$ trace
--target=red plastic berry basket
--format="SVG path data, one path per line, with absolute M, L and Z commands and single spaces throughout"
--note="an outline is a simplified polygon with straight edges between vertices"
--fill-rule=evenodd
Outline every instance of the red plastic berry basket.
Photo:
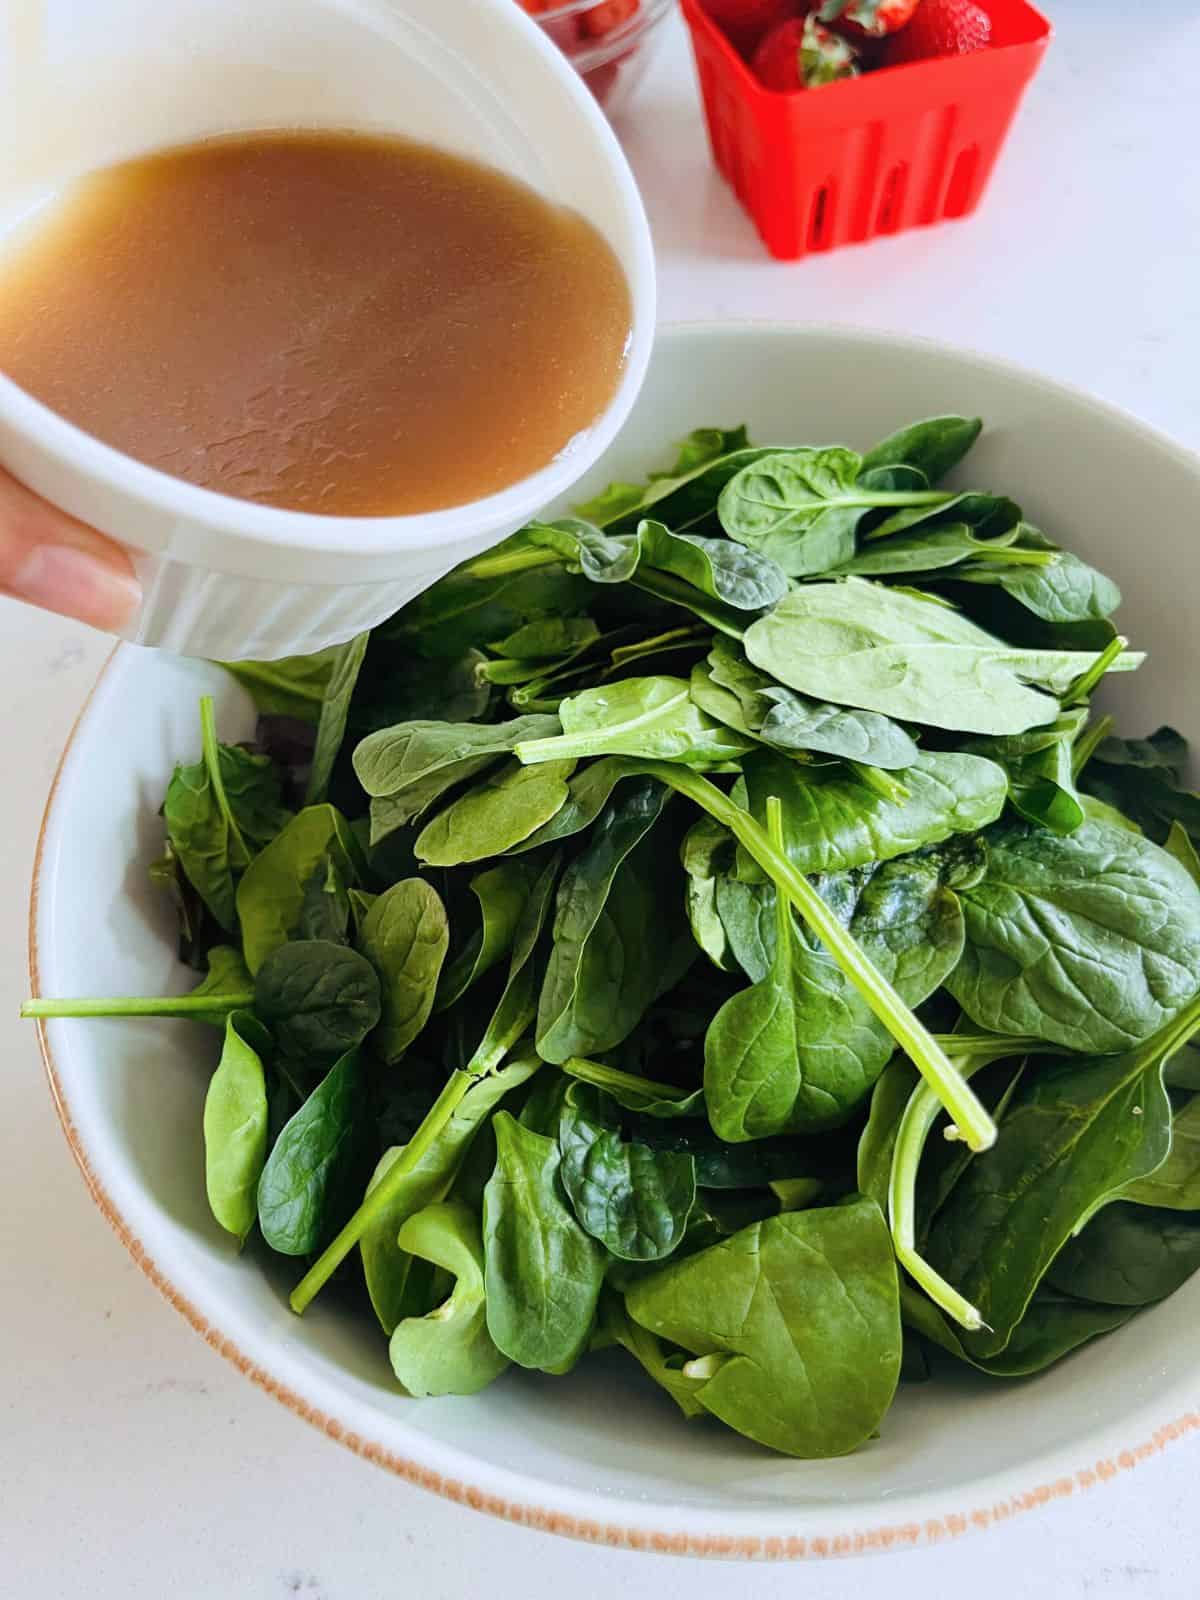
M 681 0 L 692 38 L 714 160 L 750 215 L 772 256 L 789 260 L 971 213 L 979 202 L 1024 93 L 1052 38 L 1052 24 L 1025 0 L 988 0 L 993 43 L 977 52 L 878 69 L 859 78 L 790 94 L 765 89 L 699 0 Z

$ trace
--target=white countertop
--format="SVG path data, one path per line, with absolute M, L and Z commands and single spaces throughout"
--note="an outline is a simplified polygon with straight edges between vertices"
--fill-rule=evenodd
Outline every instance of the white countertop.
M 1180 1444 L 1109 1485 L 961 1543 L 863 1564 L 741 1569 L 586 1548 L 497 1523 L 409 1488 L 315 1434 L 224 1364 L 157 1295 L 92 1208 L 55 1122 L 31 1031 L 14 1020 L 24 990 L 26 894 L 34 837 L 59 748 L 110 643 L 84 629 L 0 602 L 0 691 L 7 760 L 0 795 L 0 1053 L 0 1592 L 28 1600 L 194 1600 L 343 1600 L 590 1597 L 617 1585 L 632 1600 L 678 1585 L 695 1600 L 741 1591 L 759 1600 L 804 1593 L 837 1600 L 881 1580 L 898 1600 L 967 1591 L 977 1600 L 1194 1595 L 1200 1540 L 1188 1476 L 1200 1463 L 1195 1444 Z M 980 213 L 968 221 L 788 266 L 772 263 L 708 162 L 686 43 L 674 26 L 623 130 L 655 226 L 664 319 L 743 317 L 838 321 L 920 332 L 1005 355 L 1091 389 L 1200 448 L 1200 186 L 1194 157 L 1200 18 L 1181 0 L 1044 0 L 1060 31 Z

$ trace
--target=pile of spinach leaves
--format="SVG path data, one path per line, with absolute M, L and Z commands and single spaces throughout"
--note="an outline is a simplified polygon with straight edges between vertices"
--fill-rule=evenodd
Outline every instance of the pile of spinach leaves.
M 871 449 L 752 447 L 743 430 L 700 429 L 644 484 L 615 484 L 571 518 L 533 524 L 433 585 L 384 626 L 313 658 L 231 666 L 261 711 L 255 746 L 223 746 L 203 701 L 199 760 L 176 769 L 163 803 L 166 850 L 153 872 L 179 908 L 181 951 L 204 975 L 186 996 L 29 1002 L 31 1016 L 180 1015 L 214 1026 L 222 1037 L 202 1119 L 209 1201 L 220 1227 L 306 1265 L 291 1302 L 300 1313 L 335 1274 L 361 1289 L 384 1331 L 397 1380 L 411 1395 L 473 1394 L 514 1365 L 559 1375 L 600 1346 L 624 1349 L 689 1417 L 708 1416 L 790 1456 L 840 1455 L 877 1434 L 908 1358 L 936 1350 L 998 1378 L 1035 1372 L 1176 1289 L 1200 1262 L 1200 1071 L 1187 1044 L 1200 1024 L 1200 799 L 1184 786 L 1185 743 L 1170 730 L 1122 742 L 1089 703 L 1105 673 L 1138 665 L 1113 626 L 1116 585 L 1058 546 L 1003 495 L 942 485 L 976 441 L 978 421 L 948 416 L 911 425 Z

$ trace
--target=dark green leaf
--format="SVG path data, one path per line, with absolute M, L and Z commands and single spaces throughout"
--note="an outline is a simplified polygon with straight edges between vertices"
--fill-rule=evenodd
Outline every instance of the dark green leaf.
M 305 889 L 314 872 L 328 860 L 332 860 L 347 885 L 357 884 L 356 848 L 345 819 L 329 804 L 306 808 L 287 823 L 250 863 L 237 888 L 237 906 L 246 963 L 253 974 L 271 953 L 295 934 L 304 910 Z
M 361 1161 L 361 1120 L 364 1110 L 361 1071 L 357 1049 L 351 1049 L 332 1066 L 324 1079 L 284 1126 L 267 1160 L 258 1187 L 258 1216 L 264 1239 L 273 1250 L 289 1256 L 305 1255 L 318 1248 L 342 1221 L 357 1197 L 350 1192 Z
M 376 1026 L 380 1016 L 380 984 L 370 963 L 350 948 L 323 941 L 294 941 L 277 948 L 262 965 L 255 979 L 255 1013 L 272 1031 L 283 1054 L 307 1065 L 324 1066 L 352 1052 Z
M 361 948 L 379 976 L 383 1015 L 374 1043 L 384 1061 L 397 1062 L 423 1029 L 430 1015 L 449 941 L 449 929 L 444 907 L 435 890 L 422 879 L 412 878 L 397 883 L 376 898 L 363 921 L 360 937 Z
M 1174 1293 L 1200 1266 L 1200 1217 L 1190 1212 L 1120 1203 L 1104 1207 L 1077 1237 L 1068 1241 L 1050 1269 L 1047 1280 L 1056 1288 L 1080 1299 L 1133 1308 L 1154 1303 Z
M 556 1141 L 524 1128 L 503 1110 L 492 1118 L 497 1147 L 497 1166 L 484 1194 L 483 1226 L 488 1330 L 498 1349 L 520 1366 L 564 1371 L 583 1353 L 590 1336 L 605 1269 L 606 1251 L 581 1228 L 565 1199 L 559 1179 L 560 1156 Z
M 687 1153 L 657 1150 L 636 1140 L 622 1139 L 618 1103 L 601 1089 L 579 1082 L 568 1090 L 558 1130 L 562 1182 L 582 1226 L 614 1255 L 627 1261 L 655 1261 L 670 1255 L 682 1238 L 696 1195 L 695 1162 Z
M 935 484 L 965 457 L 976 441 L 982 429 L 981 419 L 947 415 L 916 422 L 893 433 L 873 447 L 862 458 L 862 472 L 898 465 L 908 465 L 921 471 L 930 484 Z
M 305 799 L 307 805 L 318 804 L 326 799 L 337 759 L 345 737 L 351 702 L 366 654 L 370 636 L 369 631 L 361 633 L 337 648 L 337 657 L 329 677 L 322 702 L 312 762 Z
M 886 1223 L 875 1203 L 859 1198 L 846 1205 L 785 1214 L 753 1225 L 723 1242 L 662 1267 L 631 1286 L 625 1302 L 632 1319 L 658 1336 L 682 1346 L 697 1359 L 683 1367 L 685 1376 L 702 1376 L 705 1381 L 694 1392 L 695 1401 L 737 1431 L 785 1454 L 810 1458 L 844 1455 L 873 1435 L 890 1405 L 898 1379 L 902 1345 L 896 1270 Z

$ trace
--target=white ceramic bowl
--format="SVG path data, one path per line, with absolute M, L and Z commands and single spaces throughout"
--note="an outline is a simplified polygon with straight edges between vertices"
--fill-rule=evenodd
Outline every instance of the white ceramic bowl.
M 215 1049 L 212 1033 L 183 1023 L 58 1021 L 45 1029 L 45 1057 L 66 1133 L 99 1205 L 146 1271 L 214 1346 L 293 1409 L 354 1449 L 414 1482 L 514 1521 L 617 1546 L 739 1556 L 825 1555 L 912 1545 L 953 1536 L 1113 1478 L 1200 1424 L 1195 1345 L 1200 1279 L 1111 1339 L 1102 1339 L 1043 1376 L 1020 1384 L 986 1383 L 963 1371 L 902 1391 L 878 1442 L 843 1460 L 802 1463 L 771 1456 L 715 1425 L 685 1425 L 669 1402 L 620 1357 L 591 1359 L 568 1380 L 510 1373 L 478 1398 L 413 1402 L 396 1394 L 379 1332 L 323 1299 L 300 1321 L 285 1306 L 290 1275 L 234 1252 L 206 1213 L 200 1108 Z M 971 479 L 1019 496 L 1030 515 L 1123 582 L 1125 628 L 1153 652 L 1147 669 L 1121 685 L 1122 711 L 1139 732 L 1164 719 L 1200 732 L 1190 680 L 1195 651 L 1191 599 L 1200 588 L 1200 462 L 1123 414 L 1020 370 L 946 348 L 869 333 L 745 326 L 669 329 L 660 336 L 647 384 L 626 428 L 584 488 L 658 464 L 674 440 L 698 424 L 747 422 L 759 439 L 845 441 L 862 447 L 901 423 L 939 411 L 980 412 L 990 425 L 970 461 Z M 248 734 L 253 718 L 242 693 L 215 668 L 119 650 L 76 731 L 51 799 L 34 879 L 32 981 L 40 994 L 151 992 L 187 983 L 173 961 L 170 920 L 148 889 L 144 868 L 160 848 L 156 810 L 174 760 L 195 753 L 197 695 L 214 691 L 226 737 Z
M 63 0 L 54 6 L 17 5 L 11 27 L 0 28 L 0 236 L 85 171 L 170 145 L 263 127 L 352 128 L 403 135 L 488 163 L 586 216 L 612 245 L 629 281 L 633 316 L 628 354 L 616 394 L 590 430 L 542 470 L 480 501 L 432 514 L 398 517 L 327 517 L 247 503 L 187 483 L 133 460 L 87 435 L 0 375 L 0 463 L 48 499 L 132 547 L 146 597 L 131 638 L 179 653 L 221 659 L 301 653 L 344 640 L 377 622 L 462 559 L 503 538 L 573 483 L 608 445 L 634 402 L 649 355 L 656 317 L 653 250 L 641 199 L 620 147 L 589 89 L 536 23 L 510 0 L 254 0 Z

